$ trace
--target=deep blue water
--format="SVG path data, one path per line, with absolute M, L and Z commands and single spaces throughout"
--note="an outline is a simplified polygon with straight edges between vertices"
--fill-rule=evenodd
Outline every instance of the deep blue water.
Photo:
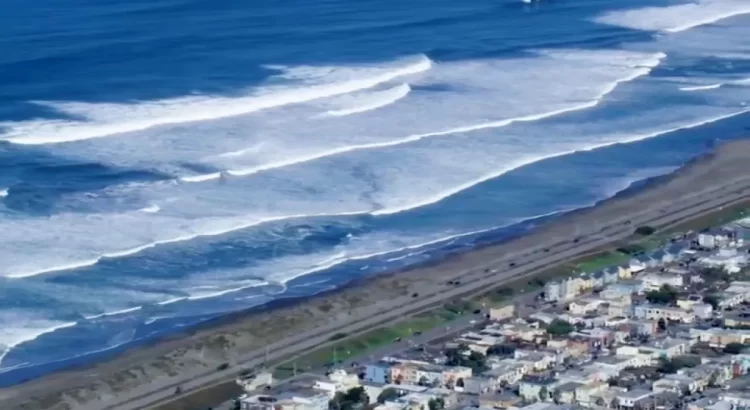
M 543 0 L 529 4 L 514 0 L 436 0 L 214 1 L 9 0 L 0 16 L 0 337 L 0 386 L 72 365 L 98 359 L 147 340 L 231 312 L 285 298 L 310 296 L 360 277 L 424 262 L 451 252 L 517 235 L 560 212 L 591 205 L 647 178 L 666 173 L 720 141 L 744 137 L 750 122 L 750 42 L 750 0 L 702 0 L 687 2 L 656 0 Z

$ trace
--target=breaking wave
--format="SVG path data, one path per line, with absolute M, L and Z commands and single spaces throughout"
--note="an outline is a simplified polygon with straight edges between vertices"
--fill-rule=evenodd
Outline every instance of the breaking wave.
M 37 101 L 36 104 L 73 117 L 86 119 L 84 121 L 54 120 L 36 120 L 0 123 L 0 129 L 5 129 L 0 138 L 12 143 L 32 145 L 61 143 L 109 136 L 143 130 L 157 126 L 212 120 L 246 114 L 261 110 L 305 102 L 349 93 L 374 87 L 401 77 L 422 73 L 430 69 L 434 63 L 424 55 L 380 67 L 353 68 L 358 73 L 365 72 L 354 77 L 343 74 L 333 75 L 330 81 L 322 83 L 278 86 L 268 86 L 243 97 L 194 96 L 158 101 L 129 104 L 98 104 L 78 102 L 59 102 Z M 288 72 L 279 76 L 289 80 L 299 80 L 298 71 L 310 72 L 298 67 L 291 70 L 281 66 L 274 69 Z M 346 71 L 347 68 L 325 68 L 313 68 L 325 72 Z
M 365 103 L 361 105 L 350 108 L 346 108 L 335 110 L 328 110 L 327 115 L 336 117 L 350 115 L 364 112 L 374 110 L 393 103 L 407 96 L 411 90 L 410 86 L 407 84 L 402 84 L 391 89 L 379 92 L 369 98 L 371 101 Z
M 681 32 L 692 28 L 717 22 L 724 19 L 750 13 L 750 5 L 747 1 L 727 0 L 698 0 L 694 2 L 661 7 L 648 7 L 630 10 L 609 12 L 599 16 L 594 20 L 600 23 L 647 31 L 660 31 L 670 33 Z

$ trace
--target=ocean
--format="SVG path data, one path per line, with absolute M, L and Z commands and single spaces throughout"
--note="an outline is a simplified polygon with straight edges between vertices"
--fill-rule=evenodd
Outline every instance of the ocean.
M 155 0 L 8 0 L 0 17 L 0 385 L 6 386 L 73 365 L 84 364 L 223 315 L 281 299 L 304 297 L 335 288 L 352 280 L 402 268 L 521 233 L 560 213 L 594 204 L 648 178 L 665 174 L 720 142 L 747 136 L 750 118 L 750 0 L 472 0 L 323 0 L 319 1 Z

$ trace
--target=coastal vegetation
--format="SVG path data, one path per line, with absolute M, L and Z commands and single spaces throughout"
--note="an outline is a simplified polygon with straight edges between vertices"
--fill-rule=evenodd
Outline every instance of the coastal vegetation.
M 566 335 L 570 333 L 575 330 L 575 327 L 568 322 L 564 320 L 560 319 L 554 319 L 546 329 L 547 333 L 554 336 L 561 336 Z

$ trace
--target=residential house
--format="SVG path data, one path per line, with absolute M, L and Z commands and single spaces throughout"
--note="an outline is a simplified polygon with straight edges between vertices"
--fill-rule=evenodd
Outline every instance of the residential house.
M 676 356 L 687 354 L 694 343 L 693 339 L 687 339 L 668 337 L 655 339 L 648 342 L 647 344 L 639 346 L 640 351 L 650 353 L 654 359 L 664 358 L 670 359 Z
M 365 376 L 364 380 L 368 382 L 375 383 L 383 384 L 390 383 L 390 369 L 394 364 L 390 362 L 382 361 L 377 361 L 379 362 L 365 364 L 364 369 Z
M 653 392 L 658 392 L 669 391 L 678 394 L 691 394 L 698 391 L 697 383 L 690 377 L 679 374 L 668 374 L 660 379 L 653 382 L 652 386 Z
M 523 399 L 519 396 L 505 389 L 502 393 L 495 392 L 484 394 L 479 397 L 479 405 L 484 408 L 507 409 L 513 407 L 515 407 L 521 403 Z
M 593 297 L 583 297 L 573 301 L 568 304 L 568 309 L 572 314 L 577 315 L 584 315 L 591 312 L 595 312 L 605 301 L 599 298 Z
M 616 401 L 617 405 L 621 408 L 628 409 L 636 408 L 637 407 L 642 408 L 646 406 L 641 405 L 646 402 L 650 396 L 654 395 L 654 392 L 646 390 L 636 389 L 632 390 L 619 393 L 616 397 Z
M 704 303 L 700 303 L 692 306 L 693 313 L 697 318 L 702 319 L 709 319 L 713 317 L 713 306 L 709 304 Z
M 742 267 L 746 266 L 748 262 L 748 253 L 739 253 L 735 248 L 728 248 L 726 249 L 721 249 L 715 254 L 705 257 L 699 259 L 699 263 L 705 266 L 720 268 L 724 269 L 727 273 L 736 273 L 741 271 Z
M 746 301 L 750 301 L 750 282 L 744 281 L 735 281 L 726 289 L 720 294 L 721 297 L 718 304 L 720 308 L 734 307 Z
M 649 291 L 661 289 L 664 286 L 668 286 L 674 288 L 681 288 L 684 284 L 682 275 L 658 272 L 653 272 L 644 275 L 641 279 L 643 283 L 644 290 Z
M 661 319 L 675 321 L 685 323 L 693 323 L 696 316 L 692 313 L 676 307 L 671 307 L 648 304 L 634 306 L 634 316 L 639 319 L 655 320 L 659 320 Z
M 732 329 L 714 328 L 706 329 L 690 328 L 690 335 L 698 342 L 708 343 L 711 347 L 723 347 L 728 344 L 733 343 L 740 343 L 744 344 L 750 342 L 750 330 L 738 329 Z
M 545 351 L 534 351 L 518 349 L 514 353 L 514 357 L 518 363 L 526 364 L 532 370 L 538 372 L 545 370 L 549 368 L 558 361 L 556 353 Z
M 531 372 L 533 366 L 527 362 L 520 362 L 515 359 L 505 359 L 493 368 L 483 373 L 483 376 L 492 378 L 496 386 L 508 385 L 517 383 L 525 375 Z
M 463 389 L 465 393 L 478 395 L 497 390 L 500 386 L 500 385 L 495 378 L 488 374 L 484 374 L 480 376 L 475 376 L 471 378 L 464 380 L 464 387 Z
M 348 374 L 345 370 L 338 369 L 329 374 L 327 380 L 320 380 L 316 381 L 313 387 L 314 389 L 326 392 L 330 398 L 333 398 L 337 392 L 345 392 L 353 388 L 359 387 L 361 385 L 360 380 L 357 374 Z
M 525 400 L 533 402 L 534 401 L 549 401 L 551 398 L 551 390 L 553 386 L 557 381 L 553 377 L 547 376 L 525 376 L 519 383 L 519 395 Z
M 581 384 L 575 392 L 576 402 L 580 405 L 584 407 L 593 407 L 595 398 L 596 395 L 605 391 L 609 388 L 608 384 L 604 382 L 594 382 L 596 383 L 585 384 Z
M 735 408 L 750 408 L 750 393 L 745 392 L 733 391 L 728 391 L 730 392 L 725 392 L 719 395 L 719 399 L 727 402 L 731 404 Z
M 702 296 L 698 295 L 688 295 L 690 296 L 678 298 L 676 301 L 676 305 L 681 308 L 685 310 L 691 310 L 694 305 L 702 303 Z
M 330 398 L 327 392 L 313 389 L 306 389 L 298 388 L 292 391 L 287 391 L 273 395 L 254 395 L 243 398 L 240 402 L 240 410 L 328 410 L 328 403 Z
M 576 399 L 575 394 L 578 388 L 585 385 L 583 383 L 575 382 L 566 382 L 557 385 L 553 387 L 552 392 L 552 396 L 553 400 L 557 403 L 571 404 L 575 403 Z
M 468 367 L 458 366 L 448 366 L 443 368 L 441 373 L 442 381 L 442 386 L 455 386 L 458 381 L 464 382 L 472 377 L 473 373 L 472 369 Z

